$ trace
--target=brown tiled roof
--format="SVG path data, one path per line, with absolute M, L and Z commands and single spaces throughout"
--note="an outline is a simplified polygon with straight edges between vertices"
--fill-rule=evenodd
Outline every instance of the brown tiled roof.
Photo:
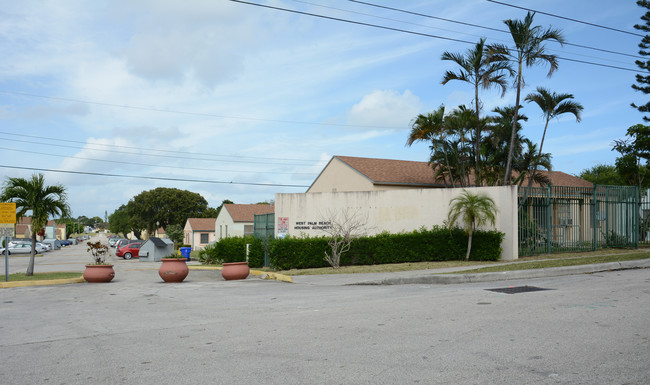
M 335 157 L 347 164 L 368 178 L 375 184 L 413 185 L 415 186 L 444 187 L 444 184 L 436 181 L 433 176 L 433 170 L 427 162 L 397 160 L 370 158 L 366 158 L 343 156 L 337 156 Z
M 215 231 L 215 224 L 216 218 L 187 218 L 193 231 Z
M 18 221 L 19 224 L 31 225 L 32 218 L 30 217 L 21 217 Z
M 224 204 L 223 208 L 227 210 L 234 222 L 254 222 L 254 215 L 258 215 L 272 213 L 274 212 L 274 206 L 267 204 Z
M 444 184 L 434 179 L 432 167 L 426 162 L 370 158 L 366 158 L 343 156 L 334 156 L 350 166 L 369 179 L 375 184 L 382 185 L 407 185 L 427 187 L 445 187 Z M 560 171 L 545 171 L 539 170 L 538 172 L 548 175 L 552 185 L 561 186 L 592 187 L 592 183 L 578 177 L 570 175 Z
M 16 229 L 15 231 L 16 235 L 27 235 L 27 234 L 31 235 L 30 229 L 30 225 L 28 224 L 18 224 L 16 225 Z
M 557 186 L 562 186 L 585 187 L 593 187 L 593 183 L 590 182 L 578 177 L 559 171 L 547 171 L 539 170 L 538 172 L 548 175 L 552 185 Z

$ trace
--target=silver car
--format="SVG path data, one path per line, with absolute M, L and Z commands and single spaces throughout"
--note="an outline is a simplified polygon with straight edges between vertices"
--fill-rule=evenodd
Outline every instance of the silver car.
M 19 243 L 17 244 L 11 245 L 8 247 L 9 253 L 9 255 L 14 254 L 30 254 L 31 252 L 31 244 L 23 243 Z M 4 255 L 5 253 L 5 248 L 2 248 L 0 252 Z

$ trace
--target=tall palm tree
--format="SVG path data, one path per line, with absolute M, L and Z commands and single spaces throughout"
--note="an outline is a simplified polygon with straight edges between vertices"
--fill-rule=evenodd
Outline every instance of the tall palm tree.
M 468 49 L 464 55 L 459 53 L 452 53 L 445 51 L 442 55 L 441 59 L 451 61 L 457 64 L 460 68 L 458 72 L 446 71 L 443 77 L 442 84 L 444 85 L 453 80 L 458 80 L 466 82 L 470 84 L 474 87 L 474 113 L 476 118 L 473 139 L 474 152 L 476 172 L 476 182 L 480 182 L 480 163 L 479 150 L 480 146 L 482 125 L 481 126 L 480 111 L 479 88 L 488 89 L 492 87 L 501 88 L 501 97 L 505 94 L 507 87 L 507 81 L 504 72 L 508 71 L 512 77 L 514 75 L 509 63 L 502 61 L 489 61 L 488 52 L 485 46 L 485 38 L 481 38 L 472 49 Z
M 536 103 L 542 111 L 545 118 L 545 125 L 539 149 L 539 156 L 541 156 L 548 125 L 550 120 L 568 112 L 574 115 L 578 124 L 581 120 L 581 114 L 583 107 L 580 103 L 573 101 L 573 95 L 565 93 L 559 94 L 550 91 L 542 87 L 538 87 L 536 93 L 531 93 L 525 97 L 525 101 Z M 533 180 L 537 170 L 537 163 L 534 163 L 528 187 L 532 186 Z
M 495 224 L 497 209 L 496 205 L 493 199 L 485 195 L 475 194 L 470 193 L 465 189 L 461 195 L 451 200 L 448 215 L 448 224 L 451 229 L 460 219 L 469 235 L 467 250 L 465 261 L 469 260 L 471 250 L 473 233 L 476 228 L 489 222 L 492 226 Z
M 411 131 L 407 139 L 406 145 L 409 146 L 418 141 L 431 142 L 431 147 L 432 154 L 437 151 L 442 154 L 449 174 L 452 176 L 451 169 L 445 146 L 443 145 L 446 136 L 445 107 L 441 106 L 436 110 L 427 114 L 419 114 L 411 123 Z M 451 182 L 453 187 L 455 187 L 453 176 Z M 440 168 L 440 162 L 436 165 Z
M 541 186 L 547 185 L 551 182 L 547 175 L 533 172 L 536 166 L 541 166 L 550 172 L 552 170 L 551 153 L 542 153 L 537 150 L 537 145 L 527 138 L 523 138 L 521 142 L 523 145 L 519 155 L 514 157 L 513 164 L 513 171 L 518 175 L 512 183 L 522 187 L 525 180 L 528 179 L 528 187 L 532 186 L 533 181 L 537 183 Z
M 15 202 L 17 211 L 16 215 L 18 219 L 24 217 L 30 210 L 32 218 L 32 232 L 31 236 L 32 246 L 31 254 L 26 274 L 29 276 L 33 275 L 34 269 L 34 262 L 36 239 L 37 233 L 47 225 L 48 218 L 56 216 L 62 217 L 70 215 L 70 209 L 67 203 L 67 196 L 65 187 L 59 184 L 50 186 L 46 185 L 43 174 L 33 174 L 30 179 L 8 177 L 4 184 L 2 194 L 0 194 L 0 201 L 5 202 Z
M 524 20 L 517 20 L 509 19 L 504 21 L 508 28 L 514 43 L 514 47 L 510 48 L 502 44 L 495 44 L 488 47 L 489 55 L 491 61 L 511 63 L 517 67 L 515 83 L 516 89 L 515 114 L 512 122 L 511 143 L 515 140 L 518 111 L 520 107 L 521 88 L 524 82 L 523 77 L 523 66 L 530 67 L 539 63 L 547 63 L 550 68 L 547 75 L 549 78 L 558 67 L 557 56 L 547 53 L 544 43 L 548 41 L 553 40 L 563 44 L 565 40 L 560 30 L 551 28 L 544 29 L 540 26 L 532 26 L 534 13 L 528 12 Z M 503 184 L 510 184 L 513 153 L 514 146 L 510 146 Z

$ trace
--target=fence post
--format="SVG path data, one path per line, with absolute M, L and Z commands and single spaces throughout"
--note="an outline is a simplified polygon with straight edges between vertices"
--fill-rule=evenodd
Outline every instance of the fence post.
M 547 186 L 546 212 L 545 211 L 546 219 L 546 223 L 547 245 L 547 254 L 551 254 L 552 251 L 551 246 L 552 232 L 551 219 L 551 186 Z
M 641 228 L 640 225 L 640 216 L 642 212 L 641 207 L 641 201 L 640 197 L 641 191 L 639 187 L 635 185 L 634 197 L 633 210 L 632 208 L 633 216 L 633 229 L 635 248 L 638 249 L 639 247 L 639 241 Z
M 597 195 L 596 190 L 597 192 L 597 184 L 594 184 L 593 189 L 592 206 L 593 204 L 592 217 L 592 226 L 593 230 L 592 245 L 592 250 L 595 251 L 597 250 L 597 212 L 598 208 Z

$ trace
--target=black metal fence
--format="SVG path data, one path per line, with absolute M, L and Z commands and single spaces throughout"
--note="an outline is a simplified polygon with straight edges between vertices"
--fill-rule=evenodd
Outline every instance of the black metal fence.
M 610 247 L 638 247 L 639 242 L 650 242 L 647 235 L 647 218 L 650 213 L 650 198 L 645 209 L 639 200 L 639 193 L 637 187 L 619 186 L 595 186 L 591 188 L 558 186 L 542 187 L 519 187 L 519 200 L 518 231 L 520 257 L 556 252 L 587 251 Z

